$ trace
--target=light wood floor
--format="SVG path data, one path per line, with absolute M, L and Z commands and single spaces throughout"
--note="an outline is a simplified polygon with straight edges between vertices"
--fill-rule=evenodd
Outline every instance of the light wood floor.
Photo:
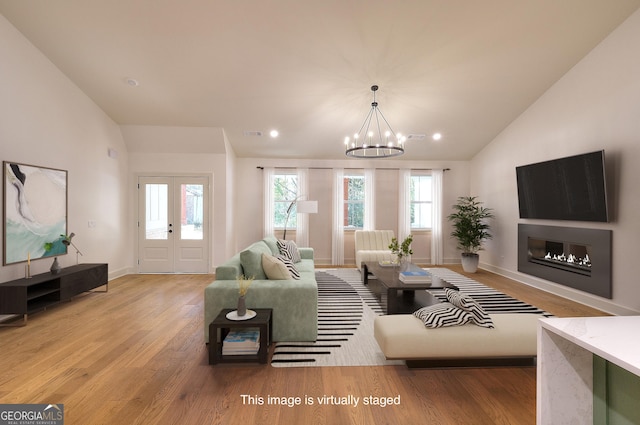
M 210 275 L 130 275 L 111 281 L 108 292 L 84 294 L 67 303 L 31 316 L 26 327 L 0 329 L 0 403 L 64 403 L 66 425 L 117 424 L 453 424 L 535 424 L 535 368 L 514 368 L 410 370 L 404 367 L 285 368 L 274 368 L 268 365 L 231 365 L 209 366 L 203 332 L 203 289 L 214 277 Z M 559 316 L 603 315 L 598 311 L 537 291 L 484 271 L 470 276 Z M 306 405 L 305 398 L 325 396 L 356 396 L 361 398 L 359 407 Z M 400 397 L 398 406 L 363 406 L 362 398 L 369 397 Z M 267 396 L 301 398 L 301 405 L 292 407 L 267 404 Z M 256 406 L 243 401 L 243 395 L 265 398 L 265 404 Z

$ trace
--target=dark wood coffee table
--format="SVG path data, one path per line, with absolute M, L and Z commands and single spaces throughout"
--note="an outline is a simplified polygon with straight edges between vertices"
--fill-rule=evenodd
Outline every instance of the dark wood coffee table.
M 456 286 L 432 274 L 430 283 L 408 283 L 402 282 L 399 278 L 400 270 L 398 266 L 382 266 L 376 261 L 362 262 L 362 270 L 363 284 L 369 286 L 373 293 L 379 296 L 382 304 L 386 301 L 386 313 L 390 314 L 411 313 L 417 309 L 433 303 L 433 297 L 424 290 L 433 289 L 442 289 L 447 288 L 458 289 Z M 421 270 L 421 268 L 413 264 L 409 264 L 406 270 L 411 271 Z M 375 284 L 373 279 L 369 279 L 369 272 L 375 276 Z M 420 292 L 420 299 L 416 299 L 416 289 Z

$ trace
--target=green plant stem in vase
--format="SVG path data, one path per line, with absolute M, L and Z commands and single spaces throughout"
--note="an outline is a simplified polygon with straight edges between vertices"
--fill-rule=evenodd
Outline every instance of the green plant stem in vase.
M 391 243 L 388 247 L 396 258 L 396 264 L 400 265 L 405 262 L 410 260 L 410 255 L 414 254 L 411 248 L 411 244 L 413 240 L 413 237 L 410 233 L 400 244 L 397 238 L 392 238 Z
M 239 289 L 239 295 L 237 307 L 237 315 L 241 317 L 246 314 L 246 304 L 245 297 L 254 279 L 253 277 L 248 278 L 243 275 L 239 277 L 238 276 L 237 281 Z

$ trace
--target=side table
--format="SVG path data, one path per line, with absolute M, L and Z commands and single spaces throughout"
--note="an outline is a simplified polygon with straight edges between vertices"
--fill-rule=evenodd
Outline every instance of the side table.
M 268 347 L 271 343 L 272 325 L 272 309 L 250 309 L 256 312 L 256 316 L 250 319 L 237 321 L 227 319 L 226 315 L 236 309 L 223 309 L 214 320 L 210 323 L 209 328 L 210 341 L 209 346 L 209 364 L 214 365 L 220 363 L 233 363 L 258 362 L 263 364 L 267 363 L 268 355 Z M 222 347 L 224 339 L 231 329 L 236 329 L 239 328 L 258 328 L 260 335 L 259 349 L 257 354 L 249 355 L 222 355 Z M 218 330 L 220 330 L 220 335 L 218 340 Z

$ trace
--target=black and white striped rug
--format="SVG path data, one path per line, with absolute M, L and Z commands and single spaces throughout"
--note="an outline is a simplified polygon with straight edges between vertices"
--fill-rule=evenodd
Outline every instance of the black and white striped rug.
M 318 286 L 318 340 L 314 342 L 288 342 L 276 343 L 270 365 L 276 367 L 395 365 L 405 362 L 386 360 L 373 337 L 373 323 L 375 316 L 384 314 L 384 310 L 379 301 L 362 282 L 360 272 L 356 269 L 341 268 L 317 270 L 316 275 Z M 467 293 L 475 299 L 491 314 L 525 312 L 550 316 L 546 312 L 445 268 L 431 268 L 431 272 L 457 286 L 461 292 Z M 433 291 L 433 295 L 444 300 L 444 291 Z
M 536 307 L 512 297 L 492 288 L 486 286 L 472 279 L 446 268 L 429 268 L 431 273 L 456 286 L 461 292 L 469 295 L 481 305 L 486 312 L 490 314 L 509 313 L 531 313 L 543 315 L 550 318 L 550 314 Z M 441 301 L 447 301 L 443 291 L 432 291 L 433 295 Z
M 355 269 L 326 269 L 321 271 L 316 271 L 316 280 L 318 284 L 318 339 L 314 342 L 286 342 L 276 343 L 271 362 L 273 367 L 332 366 L 354 366 L 402 364 L 402 361 L 388 361 L 381 352 L 373 336 L 373 321 L 376 315 L 382 314 L 383 310 L 373 294 L 362 284 L 359 271 Z

